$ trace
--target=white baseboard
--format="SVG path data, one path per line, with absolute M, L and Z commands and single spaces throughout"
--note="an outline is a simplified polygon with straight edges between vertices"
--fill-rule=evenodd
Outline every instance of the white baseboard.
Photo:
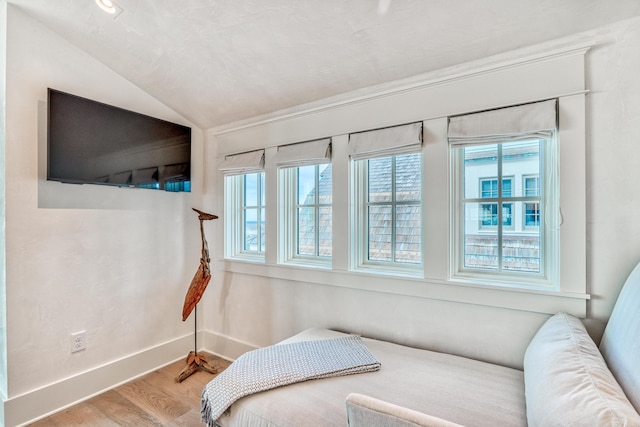
M 199 339 L 202 338 L 203 348 L 210 353 L 228 360 L 232 361 L 236 359 L 241 355 L 248 351 L 254 350 L 258 348 L 254 345 L 223 335 L 210 331 L 201 331 L 199 334 Z
M 191 334 L 141 351 L 76 375 L 8 399 L 4 403 L 5 427 L 22 426 L 50 415 L 152 371 L 187 356 L 188 350 L 193 342 L 193 334 Z
M 0 416 L 4 410 L 4 426 L 9 427 L 23 426 L 53 414 L 155 370 L 161 367 L 186 357 L 194 342 L 193 335 L 191 334 L 139 352 L 65 379 L 5 400 L 0 407 Z M 198 351 L 205 351 L 228 360 L 234 360 L 245 352 L 257 348 L 250 344 L 208 331 L 199 331 L 198 342 L 202 343 Z

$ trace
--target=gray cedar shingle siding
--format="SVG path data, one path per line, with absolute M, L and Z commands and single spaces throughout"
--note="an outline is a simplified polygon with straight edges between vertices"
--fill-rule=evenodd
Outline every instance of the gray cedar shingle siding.
M 421 255 L 421 181 L 420 156 L 404 156 L 404 161 L 396 162 L 396 201 L 417 201 L 418 204 L 398 205 L 396 212 L 396 261 L 419 264 Z M 539 271 L 539 238 L 530 236 L 504 235 L 503 243 L 504 270 Z M 392 248 L 391 206 L 382 206 L 369 207 L 369 259 L 379 261 L 390 261 Z M 467 235 L 465 247 L 465 267 L 496 269 L 498 260 L 497 237 L 492 234 Z M 369 188 L 372 202 L 391 201 L 391 162 L 389 158 L 371 160 L 372 166 L 369 170 Z M 300 219 L 299 247 L 302 254 L 315 254 L 314 219 L 312 209 L 305 209 Z M 331 208 L 326 207 L 326 214 L 321 214 L 319 224 L 320 256 L 331 256 L 332 233 Z M 332 183 L 331 164 L 320 175 L 319 187 L 321 203 L 330 203 Z M 315 196 L 313 189 L 307 196 L 307 202 L 312 203 Z M 514 152 L 510 156 L 517 156 L 523 154 Z M 478 158 L 487 159 L 486 151 L 483 156 Z

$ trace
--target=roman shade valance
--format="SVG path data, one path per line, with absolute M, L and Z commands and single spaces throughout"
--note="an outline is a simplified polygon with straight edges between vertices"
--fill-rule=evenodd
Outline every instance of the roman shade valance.
M 417 122 L 409 124 L 350 134 L 349 139 L 349 151 L 351 158 L 356 160 L 366 158 L 380 157 L 419 151 L 422 144 L 422 122 Z
M 453 146 L 464 146 L 504 142 L 536 138 L 545 138 L 551 136 L 557 127 L 557 99 L 550 100 L 487 111 L 456 116 L 449 118 L 448 136 L 449 144 Z
M 331 138 L 316 140 L 279 146 L 275 156 L 275 164 L 279 167 L 294 167 L 317 164 L 330 163 L 331 159 Z
M 262 171 L 264 168 L 264 150 L 258 150 L 249 152 L 226 156 L 219 168 L 224 174 L 234 175 Z

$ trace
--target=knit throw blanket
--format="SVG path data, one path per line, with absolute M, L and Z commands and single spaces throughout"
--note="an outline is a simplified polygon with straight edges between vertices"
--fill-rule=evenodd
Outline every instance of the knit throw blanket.
M 201 405 L 201 420 L 209 426 L 213 426 L 216 420 L 237 400 L 250 394 L 272 389 L 278 387 L 308 380 L 375 371 L 379 370 L 381 365 L 365 346 L 360 337 L 351 335 L 330 339 L 297 342 L 266 347 L 245 353 L 204 387 Z

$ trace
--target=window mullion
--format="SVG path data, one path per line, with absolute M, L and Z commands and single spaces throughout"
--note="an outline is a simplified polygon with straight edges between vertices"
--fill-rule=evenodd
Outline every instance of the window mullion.
M 299 176 L 300 172 L 298 168 L 294 169 L 295 173 L 291 173 L 292 178 L 288 181 L 291 185 L 289 189 L 290 193 L 290 200 L 292 201 L 293 211 L 293 220 L 290 226 L 291 232 L 292 234 L 289 240 L 293 246 L 288 258 L 298 256 L 300 251 L 299 246 L 300 245 L 299 228 L 301 219 L 300 216 L 300 212 L 301 206 L 298 199 L 299 185 Z
M 502 179 L 503 172 L 502 144 L 497 144 L 497 166 L 498 170 L 497 172 L 498 178 L 497 182 L 498 188 L 497 198 L 498 202 L 498 206 L 497 232 L 498 245 L 497 249 L 498 259 L 498 271 L 503 271 L 503 208 L 504 202 L 502 190 L 503 188 L 503 177 Z
M 391 175 L 391 262 L 394 263 L 396 262 L 396 157 L 394 156 L 391 163 L 392 168 Z
M 314 171 L 314 244 L 315 242 L 314 249 L 315 256 L 319 256 L 319 237 L 320 237 L 319 233 L 320 223 L 319 218 L 320 214 L 319 201 L 319 189 L 320 185 L 319 178 L 319 166 L 315 164 Z
M 256 221 L 257 225 L 256 229 L 257 237 L 257 250 L 259 253 L 262 246 L 262 220 L 261 222 L 262 216 L 262 185 L 263 185 L 262 181 L 261 174 L 257 174 L 257 194 L 258 204 L 256 208 Z

